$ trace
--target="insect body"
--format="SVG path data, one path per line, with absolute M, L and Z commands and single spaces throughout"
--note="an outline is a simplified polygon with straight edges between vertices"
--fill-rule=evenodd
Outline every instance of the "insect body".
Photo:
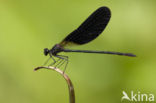
M 58 53 L 63 52 L 71 52 L 88 53 L 92 53 L 107 54 L 120 55 L 132 57 L 135 57 L 136 55 L 129 53 L 112 52 L 108 51 L 100 51 L 82 50 L 75 50 L 67 49 L 63 48 L 65 47 L 69 44 L 76 44 L 80 45 L 85 44 L 93 40 L 99 36 L 103 31 L 106 27 L 111 17 L 111 13 L 109 8 L 105 7 L 100 7 L 87 18 L 79 27 L 68 35 L 61 43 L 54 45 L 55 46 L 51 49 L 50 50 L 47 48 L 44 49 L 44 55 L 47 56 L 49 54 L 53 61 L 55 61 L 50 65 L 55 65 L 53 64 L 58 63 L 54 66 L 60 66 L 65 62 L 67 62 L 65 66 L 64 72 L 68 63 L 68 56 L 60 55 L 58 55 Z M 53 56 L 58 58 L 57 62 L 53 57 Z

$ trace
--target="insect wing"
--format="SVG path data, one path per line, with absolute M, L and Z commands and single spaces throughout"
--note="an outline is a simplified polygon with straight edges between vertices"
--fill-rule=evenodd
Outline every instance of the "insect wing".
M 109 8 L 105 7 L 101 7 L 98 9 L 89 16 L 80 26 L 66 37 L 60 44 L 63 46 L 67 45 L 68 44 L 74 43 L 75 44 L 84 44 L 89 42 L 93 40 L 101 34 L 107 25 L 109 21 L 111 16 L 111 12 L 110 12 Z

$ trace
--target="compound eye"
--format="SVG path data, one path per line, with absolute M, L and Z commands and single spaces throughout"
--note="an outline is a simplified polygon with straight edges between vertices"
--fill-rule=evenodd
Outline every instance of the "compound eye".
M 44 55 L 47 56 L 49 52 L 49 50 L 50 49 L 46 48 L 44 50 Z

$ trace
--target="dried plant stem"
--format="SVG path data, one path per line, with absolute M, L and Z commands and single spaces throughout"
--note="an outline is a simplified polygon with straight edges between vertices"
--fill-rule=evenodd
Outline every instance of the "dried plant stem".
M 44 66 L 40 66 L 42 67 L 38 67 L 33 70 L 36 71 L 40 69 L 50 69 L 55 71 L 62 75 L 66 81 L 68 85 L 69 93 L 69 103 L 75 103 L 75 97 L 74 88 L 72 83 L 70 79 L 67 74 L 66 74 L 61 70 L 58 68 L 53 67 L 49 66 L 48 67 Z

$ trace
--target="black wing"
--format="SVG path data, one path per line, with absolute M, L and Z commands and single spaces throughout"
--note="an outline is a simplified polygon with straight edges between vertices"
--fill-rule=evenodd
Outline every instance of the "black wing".
M 109 8 L 105 7 L 101 7 L 99 8 L 88 17 L 80 26 L 66 37 L 60 44 L 63 46 L 65 46 L 67 44 L 72 43 L 70 42 L 77 44 L 84 44 L 89 42 L 93 40 L 101 34 L 107 25 L 109 21 L 111 16 L 111 12 L 110 12 Z

